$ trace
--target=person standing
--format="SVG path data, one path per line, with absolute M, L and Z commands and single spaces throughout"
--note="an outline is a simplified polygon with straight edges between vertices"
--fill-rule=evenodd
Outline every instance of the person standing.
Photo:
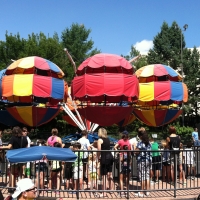
M 103 192 L 100 194 L 100 198 L 101 197 L 107 198 L 107 195 L 104 195 L 105 191 L 108 186 L 109 190 L 113 190 L 114 186 L 113 181 L 112 171 L 113 161 L 113 156 L 110 150 L 111 149 L 110 145 L 110 141 L 108 137 L 107 136 L 107 132 L 105 128 L 99 128 L 98 132 L 98 136 L 99 138 L 97 142 L 98 154 L 98 160 L 100 160 L 100 168 L 102 179 L 102 188 Z M 104 150 L 105 151 L 102 151 L 100 150 Z
M 54 185 L 54 188 L 57 188 L 57 191 L 55 191 L 56 195 L 60 195 L 60 191 L 59 193 L 61 182 L 61 176 L 62 166 L 61 161 L 59 161 L 53 160 L 51 164 L 51 187 L 52 189 Z M 61 148 L 62 148 L 62 146 L 59 142 L 55 142 L 54 145 L 54 147 Z
M 47 171 L 47 163 L 48 161 L 45 155 L 41 160 L 39 160 L 35 161 L 35 172 L 36 174 L 35 183 L 38 188 L 43 190 L 44 188 L 44 184 L 45 174 Z M 45 146 L 45 140 L 39 140 L 38 142 L 38 146 Z M 42 191 L 40 192 L 44 194 L 44 191 Z
M 128 150 L 132 150 L 132 146 L 129 140 L 128 132 L 123 133 L 125 132 L 122 133 L 122 138 L 118 141 L 114 147 L 114 150 L 117 150 L 119 146 L 120 150 L 123 150 L 123 146 L 126 146 L 124 145 L 128 146 Z
M 176 135 L 176 131 L 175 127 L 171 126 L 169 128 L 169 132 L 170 136 L 166 139 L 169 144 L 171 152 L 170 151 L 171 167 L 171 182 L 172 180 L 171 184 L 174 185 L 175 178 L 174 174 L 175 168 L 176 167 L 180 164 L 180 146 L 181 140 L 180 136 Z M 177 163 L 176 163 L 177 165 L 175 166 L 175 159 L 177 156 Z
M 52 136 L 50 136 L 47 140 L 47 146 L 55 147 L 54 146 L 54 144 L 57 142 L 61 144 L 61 149 L 63 146 L 62 141 L 60 137 L 58 137 L 58 130 L 57 128 L 53 128 L 51 131 Z M 52 188 L 52 183 L 51 181 L 52 177 L 49 177 L 49 186 L 51 190 Z M 48 170 L 49 174 L 53 174 L 52 173 L 51 169 Z M 49 161 L 50 166 L 51 165 L 51 161 Z
M 187 176 L 188 180 L 190 177 L 192 180 L 195 179 L 196 173 L 195 166 L 194 157 L 195 159 L 195 154 L 193 149 L 192 148 L 192 143 L 190 142 L 188 142 L 184 152 L 183 151 L 184 160 L 185 158 L 185 163 L 187 167 Z
M 134 137 L 128 141 L 131 143 L 133 151 L 134 150 L 135 150 L 138 142 L 140 141 L 140 137 L 139 139 L 138 135 L 135 137 Z M 137 130 L 140 131 L 145 131 L 145 128 L 143 127 L 141 127 Z
M 88 139 L 87 140 L 88 132 L 85 130 L 83 130 L 81 134 L 83 136 L 76 142 L 79 142 L 81 144 L 81 148 L 84 152 L 83 153 L 83 161 L 82 159 L 83 165 L 83 179 L 85 178 L 86 180 L 86 177 L 88 177 L 88 184 L 90 183 L 90 179 L 89 176 L 87 176 L 88 169 L 87 170 L 88 156 L 88 150 L 92 149 L 90 147 L 90 143 Z
M 149 182 L 150 176 L 150 172 L 152 159 L 151 146 L 148 135 L 146 132 L 147 131 L 140 130 L 138 133 L 138 135 L 141 140 L 137 145 L 136 150 L 140 150 L 136 152 L 137 156 L 137 161 L 139 177 L 141 184 L 141 189 L 144 190 L 150 190 L 150 180 Z M 143 192 L 138 192 L 138 193 L 134 195 L 137 197 L 144 197 L 144 196 Z M 146 196 L 148 196 L 150 192 L 146 192 Z
M 58 137 L 58 132 L 57 128 L 53 128 L 51 132 L 52 136 L 50 136 L 47 140 L 47 146 L 49 146 L 54 147 L 54 143 L 57 142 L 61 144 L 61 146 L 63 146 L 62 141 L 60 137 Z
M 158 183 L 159 181 L 160 172 L 161 168 L 161 156 L 159 152 L 159 144 L 155 141 L 153 137 L 151 138 L 152 154 L 152 167 L 151 172 L 152 184 L 153 182 L 153 178 L 155 178 L 155 183 Z
M 23 174 L 27 176 L 27 178 L 30 178 L 30 162 L 28 162 L 22 166 L 23 168 Z M 28 142 L 27 148 L 28 147 L 29 148 L 31 144 L 31 141 L 28 135 L 28 131 L 26 127 L 23 127 L 22 129 L 22 133 L 23 137 L 27 137 L 26 138 Z
M 4 146 L 0 147 L 0 149 L 13 149 L 26 148 L 28 146 L 28 142 L 25 136 L 24 138 L 22 134 L 22 129 L 19 127 L 17 126 L 13 128 L 12 132 L 13 136 L 11 138 L 7 146 Z M 18 172 L 19 174 L 20 179 L 22 176 L 22 164 L 13 164 L 15 165 L 11 165 L 11 172 L 10 179 L 9 183 L 11 187 L 14 187 L 15 185 L 16 177 L 15 177 Z M 9 191 L 12 192 L 12 190 Z
M 77 155 L 77 159 L 76 160 L 72 165 L 73 170 L 73 174 L 74 190 L 76 191 L 72 192 L 72 194 L 76 194 L 76 193 L 78 189 L 82 190 L 83 180 L 83 161 L 82 163 L 83 156 L 83 152 L 79 150 L 81 150 L 81 144 L 78 142 L 77 142 L 73 144 L 73 150 L 76 155 Z
M 194 128 L 194 131 L 192 133 L 192 137 L 194 145 L 195 146 L 197 146 L 199 136 L 198 138 L 198 129 L 196 128 Z

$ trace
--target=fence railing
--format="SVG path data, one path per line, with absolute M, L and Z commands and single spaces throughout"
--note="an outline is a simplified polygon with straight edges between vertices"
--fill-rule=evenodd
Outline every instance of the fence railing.
M 168 195 L 175 197 L 177 196 L 177 191 L 184 190 L 198 189 L 200 184 L 200 179 L 198 176 L 200 173 L 200 153 L 199 148 L 190 149 L 192 150 L 187 149 L 175 151 L 166 150 L 152 151 L 143 151 L 143 156 L 139 159 L 138 155 L 140 155 L 141 151 L 118 151 L 110 150 L 110 151 L 113 156 L 113 165 L 111 157 L 102 165 L 102 161 L 97 159 L 98 154 L 103 155 L 108 153 L 109 151 L 83 151 L 88 153 L 90 160 L 80 158 L 82 154 L 79 150 L 77 163 L 71 163 L 65 162 L 57 163 L 58 166 L 53 168 L 53 164 L 50 160 L 46 164 L 41 162 L 37 163 L 33 162 L 21 164 L 12 164 L 8 163 L 5 156 L 6 152 L 2 151 L 1 154 L 0 173 L 1 177 L 0 178 L 3 185 L 0 185 L 0 188 L 8 189 L 8 192 L 12 193 L 17 181 L 25 176 L 30 177 L 35 183 L 38 188 L 38 195 L 51 197 L 55 195 L 67 198 L 75 198 L 79 199 L 81 196 L 89 194 L 97 197 L 106 194 L 119 198 L 124 196 L 128 199 L 136 195 L 140 192 L 145 196 L 151 195 L 153 193 L 158 192 L 169 191 Z M 145 156 L 146 154 L 157 155 L 152 157 L 152 161 L 147 160 Z M 26 166 L 30 167 L 30 172 L 26 169 L 26 175 L 24 169 Z M 106 170 L 110 171 L 110 173 L 106 174 Z

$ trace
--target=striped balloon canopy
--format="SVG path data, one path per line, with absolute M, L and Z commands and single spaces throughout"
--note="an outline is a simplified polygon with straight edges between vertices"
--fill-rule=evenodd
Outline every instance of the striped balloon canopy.
M 162 126 L 169 123 L 173 121 L 177 118 L 182 114 L 182 110 L 176 109 L 165 109 L 161 110 L 155 109 L 157 110 L 150 109 L 152 110 L 137 109 L 133 109 L 133 112 L 138 119 L 144 123 L 149 126 L 157 127 Z
M 13 74 L 15 75 L 4 76 L 2 80 L 2 97 L 7 100 L 11 102 L 25 102 L 27 103 L 32 102 L 36 102 L 41 103 L 50 102 L 53 104 L 55 104 L 63 100 L 65 92 L 65 85 L 64 80 L 51 77 L 37 75 L 35 74 Z
M 31 127 L 35 127 L 40 126 L 50 121 L 58 115 L 60 111 L 60 109 L 55 107 L 56 108 L 50 107 L 45 107 L 37 106 L 39 107 L 33 106 L 25 106 L 21 107 L 19 106 L 16 106 L 12 107 L 7 107 L 6 110 L 18 121 L 23 124 Z
M 149 65 L 142 67 L 135 72 L 136 75 L 139 79 L 140 84 L 141 82 L 145 83 L 143 82 L 161 81 L 165 81 L 167 80 L 174 81 L 178 81 L 182 80 L 182 76 L 172 68 L 169 66 L 168 66 L 161 64 L 153 64 Z
M 20 59 L 15 61 L 10 65 L 7 67 L 6 71 L 6 75 L 19 74 L 36 74 L 45 76 L 49 76 L 57 78 L 63 78 L 64 76 L 64 74 L 62 70 L 54 63 L 46 59 L 36 56 L 32 56 L 23 58 Z
M 168 66 L 161 64 L 151 64 L 153 65 L 148 65 L 141 68 L 136 71 L 136 75 L 139 80 L 139 96 L 137 104 L 134 108 L 133 112 L 138 119 L 147 125 L 156 127 L 158 126 L 162 126 L 171 122 L 177 118 L 182 114 L 181 105 L 182 107 L 182 102 L 187 102 L 188 98 L 188 90 L 186 85 L 182 81 L 182 76 L 172 68 Z

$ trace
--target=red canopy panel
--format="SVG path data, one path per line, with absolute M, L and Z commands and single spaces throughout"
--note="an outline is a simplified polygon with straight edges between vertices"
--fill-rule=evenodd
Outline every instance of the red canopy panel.
M 135 75 L 120 74 L 98 73 L 100 74 L 87 75 L 89 74 L 82 75 L 84 76 L 75 77 L 72 83 L 72 93 L 73 99 L 77 99 L 81 101 L 101 102 L 101 101 L 114 102 L 126 101 L 133 100 L 138 100 L 139 90 L 138 80 Z
M 110 73 L 118 73 L 133 74 L 134 72 L 134 70 L 131 64 L 124 58 L 120 56 L 112 54 L 97 54 L 91 57 L 90 57 L 84 61 L 82 63 L 78 68 L 76 74 L 78 75 L 82 75 L 86 73 L 88 74 L 91 73 L 105 73 L 103 72 Z
M 83 116 L 88 120 L 101 126 L 110 126 L 114 124 L 119 122 L 125 118 L 125 117 L 130 115 L 133 109 L 132 107 L 126 107 L 112 106 L 108 107 L 104 106 L 98 107 L 92 107 L 88 106 L 88 107 L 78 109 L 79 113 Z

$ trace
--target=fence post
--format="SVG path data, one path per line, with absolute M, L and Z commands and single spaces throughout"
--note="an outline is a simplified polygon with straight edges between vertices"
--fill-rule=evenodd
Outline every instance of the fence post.
M 177 179 L 177 153 L 175 153 L 174 162 L 174 171 L 175 169 L 174 176 L 174 196 L 176 199 L 176 193 Z

